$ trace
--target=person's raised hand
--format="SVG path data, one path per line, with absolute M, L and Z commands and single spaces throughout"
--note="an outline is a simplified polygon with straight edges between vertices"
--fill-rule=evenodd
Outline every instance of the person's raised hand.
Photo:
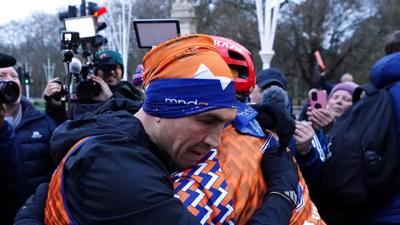
M 327 109 L 318 109 L 310 110 L 310 108 L 307 112 L 308 117 L 311 122 L 313 127 L 316 129 L 322 128 L 328 130 L 329 130 L 335 118 L 334 117 Z
M 99 95 L 94 97 L 92 100 L 94 101 L 103 102 L 107 100 L 112 97 L 113 94 L 107 83 L 101 78 L 97 76 L 93 76 L 89 79 L 91 79 L 100 85 L 101 90 Z
M 61 98 L 57 95 L 62 91 L 62 84 L 59 79 L 58 77 L 57 77 L 50 79 L 46 86 L 43 92 L 43 97 L 44 95 L 45 100 L 49 101 L 51 104 L 56 105 L 60 105 L 62 102 Z
M 310 151 L 311 147 L 311 143 L 314 133 L 315 133 L 312 127 L 311 122 L 303 121 L 296 121 L 296 129 L 294 134 L 293 137 L 296 143 L 296 149 L 299 154 L 304 155 L 308 153 Z

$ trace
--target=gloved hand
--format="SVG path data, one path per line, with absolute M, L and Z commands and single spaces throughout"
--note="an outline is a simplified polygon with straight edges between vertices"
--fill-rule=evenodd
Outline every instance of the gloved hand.
M 279 139 L 280 146 L 282 146 L 284 150 L 288 145 L 293 134 L 295 130 L 295 122 L 292 116 L 287 110 L 283 104 L 277 103 L 272 104 L 271 102 L 267 104 L 259 104 L 251 105 L 257 112 L 256 120 L 264 130 L 267 129 L 274 131 L 278 135 Z
M 267 185 L 268 189 L 268 195 L 277 195 L 285 199 L 291 203 L 294 209 L 297 203 L 297 188 L 299 180 L 297 166 L 292 157 L 291 153 L 287 151 L 283 151 L 279 148 L 275 147 L 266 150 L 262 157 L 261 166 L 265 181 Z
M 35 194 L 28 198 L 28 199 L 18 212 L 15 219 L 14 225 L 44 225 L 44 210 L 47 197 L 48 188 L 48 184 L 47 183 L 43 183 L 37 187 Z
M 57 77 L 50 79 L 46 86 L 43 92 L 43 96 L 47 103 L 57 106 L 59 106 L 63 104 L 62 100 L 62 96 L 67 94 L 65 90 L 64 91 L 63 86 L 58 77 Z

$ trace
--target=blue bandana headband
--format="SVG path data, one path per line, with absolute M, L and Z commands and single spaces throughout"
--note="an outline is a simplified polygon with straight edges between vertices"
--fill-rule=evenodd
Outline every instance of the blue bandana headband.
M 148 114 L 162 118 L 179 118 L 197 114 L 221 108 L 237 108 L 240 103 L 236 99 L 234 85 L 233 81 L 224 84 L 221 80 L 217 79 L 176 78 L 171 78 L 169 79 L 160 79 L 151 82 L 145 92 L 146 97 L 143 106 L 144 111 Z

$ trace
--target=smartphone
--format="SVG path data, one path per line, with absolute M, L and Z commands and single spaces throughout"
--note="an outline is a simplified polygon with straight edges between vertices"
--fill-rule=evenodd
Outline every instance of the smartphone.
M 309 103 L 311 107 L 312 111 L 314 109 L 326 108 L 327 106 L 328 96 L 326 91 L 325 90 L 311 89 L 309 92 Z
M 326 67 L 323 61 L 319 51 L 315 51 L 314 54 L 316 60 L 319 66 L 319 68 L 321 72 L 325 71 Z

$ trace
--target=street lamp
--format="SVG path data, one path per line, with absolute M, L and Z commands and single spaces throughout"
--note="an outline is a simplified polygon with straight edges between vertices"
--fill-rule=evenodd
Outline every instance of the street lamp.
M 273 49 L 276 28 L 277 24 L 277 20 L 279 16 L 279 11 L 281 4 L 285 2 L 285 0 L 256 0 L 256 5 L 257 15 L 259 34 L 261 49 L 259 53 L 263 64 L 263 69 L 266 69 L 270 67 L 270 63 L 275 53 Z

